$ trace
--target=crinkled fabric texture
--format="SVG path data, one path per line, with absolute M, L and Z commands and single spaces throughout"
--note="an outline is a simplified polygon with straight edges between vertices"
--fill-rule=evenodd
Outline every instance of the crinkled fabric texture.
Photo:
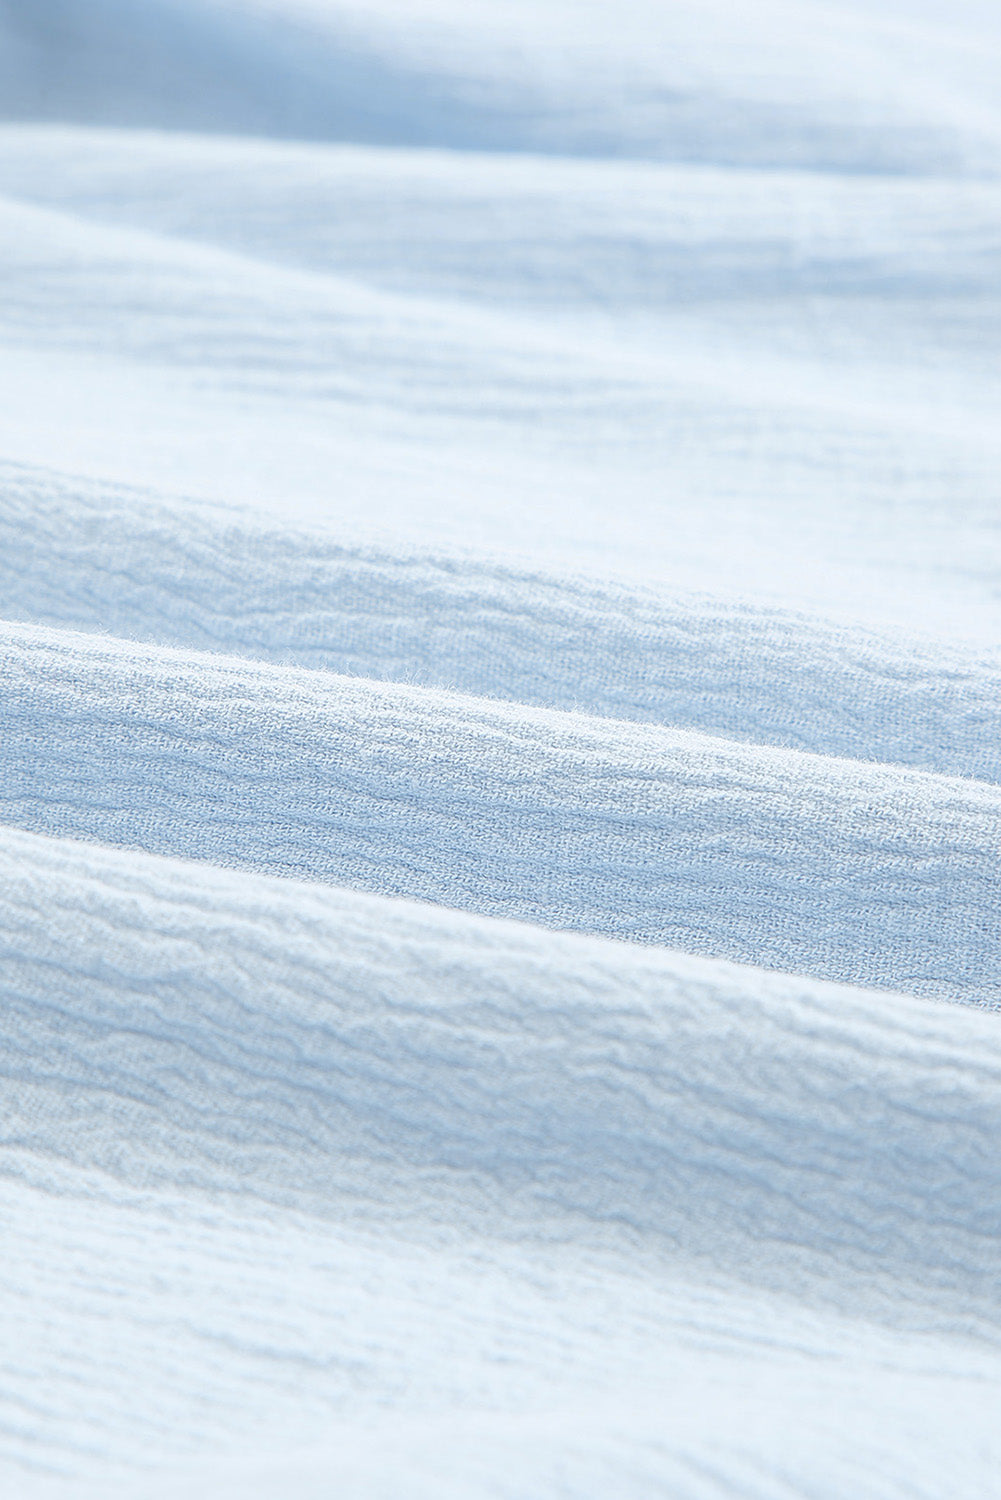
M 0 0 L 0 1220 L 3 1236 L 0 1488 L 14 1500 L 791 1500 L 993 1500 L 1001 1467 L 1001 878 L 1001 535 L 997 498 L 1001 205 L 1001 21 L 984 0 L 769 0 L 749 14 L 732 0 L 474 0 Z

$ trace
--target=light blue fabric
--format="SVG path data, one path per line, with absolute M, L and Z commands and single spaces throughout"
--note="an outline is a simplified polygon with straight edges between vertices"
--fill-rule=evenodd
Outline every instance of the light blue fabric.
M 988 1500 L 1001 1474 L 1001 524 L 1001 11 L 981 0 L 292 0 L 0 0 L 0 1492 L 18 1500 Z

